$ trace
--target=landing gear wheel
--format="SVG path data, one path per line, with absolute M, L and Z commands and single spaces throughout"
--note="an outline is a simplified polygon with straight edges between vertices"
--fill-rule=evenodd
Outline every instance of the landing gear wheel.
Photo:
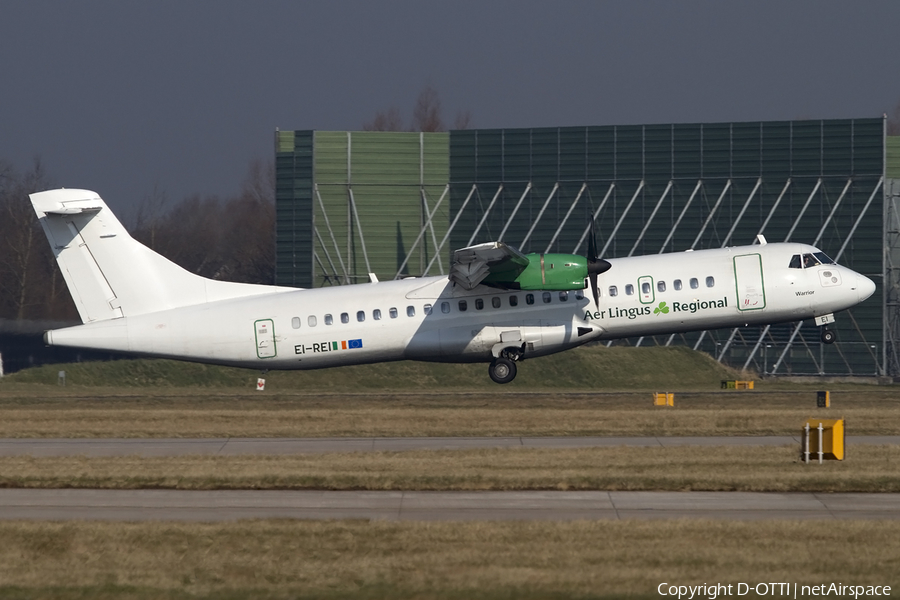
M 836 335 L 834 331 L 827 329 L 823 329 L 821 333 L 821 341 L 826 344 L 833 344 L 836 339 Z
M 511 382 L 516 377 L 517 369 L 515 362 L 503 357 L 498 357 L 492 361 L 489 367 L 489 374 L 491 379 L 498 384 L 503 384 Z

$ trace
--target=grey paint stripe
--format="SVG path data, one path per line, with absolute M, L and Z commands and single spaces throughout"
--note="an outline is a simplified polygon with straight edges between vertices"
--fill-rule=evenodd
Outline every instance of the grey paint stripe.
M 0 489 L 0 519 L 143 521 L 227 521 L 249 518 L 287 518 L 320 519 L 353 518 L 397 520 L 536 520 L 694 518 L 735 519 L 900 519 L 900 494 L 707 492 L 685 492 L 525 491 L 503 492 L 330 491 L 324 490 L 283 491 L 233 490 L 202 491 L 163 490 Z
M 197 439 L 34 439 L 0 438 L 0 456 L 24 456 L 47 457 L 74 456 L 109 457 L 134 455 L 152 457 L 198 455 L 283 455 L 313 453 L 425 450 L 453 450 L 487 448 L 579 448 L 624 446 L 637 447 L 716 446 L 779 446 L 800 444 L 799 436 L 624 437 L 584 436 L 562 437 L 407 437 L 327 438 L 219 438 Z M 900 436 L 847 436 L 847 445 L 900 445 Z

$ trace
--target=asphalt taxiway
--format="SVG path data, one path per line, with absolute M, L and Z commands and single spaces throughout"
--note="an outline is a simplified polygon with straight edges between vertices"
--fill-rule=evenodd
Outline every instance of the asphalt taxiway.
M 654 519 L 691 518 L 745 520 L 774 519 L 900 519 L 900 494 L 700 492 L 517 491 L 512 492 L 332 491 L 311 490 L 295 491 L 224 490 L 204 491 L 160 490 L 25 489 L 0 489 L 0 520 L 198 521 L 213 522 L 243 519 L 282 518 L 321 520 L 334 519 L 368 519 L 434 521 L 620 519 Z
M 533 520 L 700 518 L 743 520 L 770 519 L 900 519 L 900 494 L 830 493 L 677 492 L 535 491 L 486 491 L 448 492 L 412 491 L 247 490 L 186 491 L 180 490 L 13 489 L 0 489 L 0 519 L 146 521 L 150 520 L 215 521 L 261 518 L 426 520 Z M 197 455 L 284 455 L 308 453 L 470 449 L 477 448 L 530 448 L 724 446 L 799 446 L 799 438 L 788 436 L 749 436 L 745 437 L 518 437 L 340 438 L 98 439 L 0 439 L 0 456 L 60 457 L 65 456 L 109 457 L 122 456 L 159 457 Z M 900 436 L 848 436 L 847 445 L 874 444 L 900 444 Z
M 0 456 L 24 456 L 47 457 L 70 456 L 107 457 L 132 455 L 150 457 L 197 455 L 285 455 L 306 453 L 476 449 L 481 448 L 577 448 L 626 446 L 649 447 L 700 446 L 780 446 L 796 444 L 799 450 L 800 437 L 777 436 L 643 437 L 599 437 L 451 437 L 279 438 L 156 438 L 86 439 L 0 438 Z M 848 446 L 859 445 L 900 444 L 900 436 L 848 436 L 846 442 Z

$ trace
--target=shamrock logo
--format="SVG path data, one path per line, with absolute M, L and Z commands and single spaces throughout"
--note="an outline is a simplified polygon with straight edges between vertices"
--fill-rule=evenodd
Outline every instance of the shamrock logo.
M 661 314 L 668 314 L 669 312 L 669 308 L 670 307 L 666 306 L 666 302 L 662 302 L 661 301 L 658 307 L 654 309 L 654 314 L 658 315 Z

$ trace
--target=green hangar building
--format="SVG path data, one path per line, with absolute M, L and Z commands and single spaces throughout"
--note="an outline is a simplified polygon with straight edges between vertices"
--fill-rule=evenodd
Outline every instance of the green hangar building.
M 824 345 L 813 322 L 718 330 L 617 341 L 629 345 L 690 345 L 729 365 L 769 374 L 900 376 L 900 137 L 887 137 L 885 118 L 833 120 L 464 130 L 441 133 L 276 131 L 276 284 L 309 287 L 366 282 L 372 272 L 381 280 L 447 273 L 452 250 L 474 244 L 502 240 L 527 252 L 586 253 L 589 221 L 595 219 L 600 256 L 606 258 L 751 244 L 762 234 L 770 241 L 796 241 L 816 245 L 837 261 L 872 278 L 879 288 L 868 301 L 838 316 L 836 344 Z

